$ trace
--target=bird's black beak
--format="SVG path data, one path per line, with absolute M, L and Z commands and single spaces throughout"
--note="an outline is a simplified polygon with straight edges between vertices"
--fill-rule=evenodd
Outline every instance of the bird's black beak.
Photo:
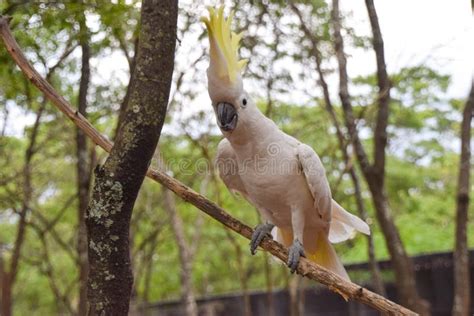
M 235 129 L 237 124 L 238 119 L 238 115 L 236 110 L 234 106 L 232 104 L 224 102 L 221 102 L 217 104 L 216 112 L 217 114 L 217 122 L 220 128 L 224 131 L 231 131 Z

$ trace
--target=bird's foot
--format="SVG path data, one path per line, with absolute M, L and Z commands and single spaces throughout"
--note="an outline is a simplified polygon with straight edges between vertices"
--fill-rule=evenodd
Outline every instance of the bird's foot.
M 264 224 L 260 224 L 256 226 L 252 235 L 250 245 L 250 250 L 252 255 L 256 254 L 256 250 L 259 245 L 262 241 L 265 236 L 267 236 L 271 237 L 271 230 L 273 229 L 274 225 L 270 223 L 266 223 Z
M 297 239 L 295 239 L 293 243 L 289 248 L 288 262 L 287 265 L 290 269 L 290 272 L 293 273 L 296 271 L 299 261 L 300 257 L 305 257 L 304 249 L 302 243 Z

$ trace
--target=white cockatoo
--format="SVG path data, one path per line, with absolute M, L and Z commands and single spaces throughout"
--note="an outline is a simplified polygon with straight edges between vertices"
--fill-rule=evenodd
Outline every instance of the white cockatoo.
M 218 145 L 216 161 L 220 176 L 230 191 L 239 193 L 258 209 L 265 222 L 256 226 L 250 245 L 251 254 L 255 253 L 256 249 L 265 236 L 270 234 L 289 249 L 288 265 L 293 273 L 296 269 L 301 255 L 348 279 L 348 275 L 331 244 L 346 240 L 352 236 L 356 230 L 365 234 L 370 234 L 370 229 L 364 221 L 346 211 L 332 198 L 330 189 L 321 160 L 311 147 L 282 132 L 273 121 L 263 115 L 243 88 L 241 72 L 248 60 L 239 60 L 238 50 L 241 35 L 231 32 L 232 14 L 226 19 L 224 15 L 224 7 L 217 9 L 209 8 L 209 18 L 205 17 L 201 19 L 207 27 L 210 45 L 210 63 L 207 73 L 209 94 L 219 127 L 225 137 Z

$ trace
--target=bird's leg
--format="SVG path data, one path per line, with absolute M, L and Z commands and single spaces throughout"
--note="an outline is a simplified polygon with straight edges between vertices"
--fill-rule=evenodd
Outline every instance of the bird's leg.
M 290 269 L 290 272 L 293 273 L 296 271 L 299 261 L 300 257 L 305 257 L 304 249 L 302 243 L 296 238 L 293 242 L 293 243 L 289 248 L 288 261 L 287 265 Z
M 305 257 L 304 248 L 302 243 L 303 241 L 304 224 L 305 216 L 304 211 L 300 207 L 292 207 L 291 212 L 292 225 L 294 238 L 293 243 L 289 248 L 289 252 L 287 265 L 290 269 L 291 273 L 295 272 L 298 265 L 299 260 L 301 256 Z
M 254 255 L 256 252 L 256 250 L 259 245 L 265 236 L 267 236 L 271 237 L 271 231 L 275 225 L 268 222 L 266 223 L 257 225 L 255 228 L 251 238 L 250 247 L 251 254 Z

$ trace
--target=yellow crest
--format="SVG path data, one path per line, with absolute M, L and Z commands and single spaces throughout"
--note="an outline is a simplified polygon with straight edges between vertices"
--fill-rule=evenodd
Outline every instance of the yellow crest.
M 247 59 L 239 60 L 239 54 L 238 56 L 239 43 L 242 37 L 242 33 L 237 34 L 231 31 L 231 24 L 233 17 L 233 11 L 226 20 L 223 12 L 225 6 L 221 6 L 217 11 L 212 7 L 208 7 L 209 17 L 202 17 L 200 21 L 204 22 L 207 28 L 211 45 L 210 54 L 211 61 L 214 60 L 218 61 L 221 55 L 225 60 L 225 65 L 219 65 L 218 70 L 220 76 L 227 75 L 231 82 L 235 82 L 237 76 L 247 63 Z M 220 51 L 220 53 L 214 50 L 212 45 L 217 45 L 217 47 Z

